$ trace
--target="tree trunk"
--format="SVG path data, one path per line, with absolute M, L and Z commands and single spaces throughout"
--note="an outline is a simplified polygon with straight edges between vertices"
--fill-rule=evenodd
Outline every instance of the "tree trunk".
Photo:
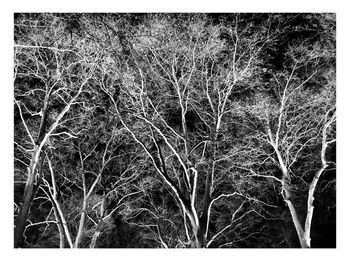
M 86 203 L 86 199 L 84 198 L 83 202 L 83 206 L 80 219 L 78 230 L 78 232 L 76 236 L 76 239 L 74 243 L 74 248 L 79 248 L 79 246 L 83 232 L 85 220 L 86 214 L 86 209 L 87 205 Z
M 294 226 L 297 232 L 298 237 L 301 248 L 310 248 L 310 243 L 309 245 L 305 237 L 305 232 L 301 224 L 298 216 L 294 206 L 291 201 L 286 199 L 287 200 L 285 200 L 288 206 L 290 213 L 291 214 Z
M 70 232 L 69 231 L 65 218 L 59 203 L 55 195 L 52 195 L 49 191 L 49 197 L 52 203 L 52 206 L 54 210 L 55 217 L 58 222 L 58 226 L 60 235 L 60 242 L 62 241 L 61 239 L 63 239 L 63 241 L 65 236 L 66 238 L 70 248 L 73 248 L 73 244 Z M 62 238 L 61 233 L 62 231 L 63 237 L 64 238 Z M 61 247 L 62 243 L 61 245 L 60 243 L 60 248 L 62 248 L 65 246 Z
M 203 248 L 207 247 L 207 242 L 208 242 L 207 238 L 208 228 L 208 219 L 209 221 L 208 213 L 210 212 L 209 210 L 209 206 L 206 206 L 202 209 L 204 210 L 200 218 L 199 223 L 199 227 L 197 233 L 198 247 Z
M 193 214 L 188 210 L 187 209 L 186 213 L 189 219 L 193 235 L 192 241 L 194 244 L 196 248 L 203 248 L 204 241 L 203 236 L 203 232 L 200 227 L 200 223 L 195 220 L 195 218 Z
M 31 206 L 33 191 L 33 184 L 31 183 L 25 186 L 25 192 L 22 205 L 21 205 L 15 222 L 14 243 L 14 248 L 18 248 L 22 245 L 23 241 L 23 235 L 25 228 L 28 215 L 30 206 Z M 33 177 L 33 174 L 29 176 Z M 31 178 L 30 181 L 34 181 Z
M 59 232 L 60 242 L 60 248 L 64 248 L 65 237 L 64 230 L 62 225 L 63 225 L 58 212 L 56 208 L 53 203 L 53 205 L 54 215 L 56 219 L 57 223 L 57 227 Z
M 205 229 L 204 229 L 200 226 L 197 232 L 196 242 L 197 246 L 197 248 L 205 248 L 207 243 L 206 236 L 205 232 L 206 233 Z
M 99 227 L 94 233 L 92 238 L 91 241 L 89 248 L 95 248 L 97 240 L 100 234 L 100 232 Z
M 39 160 L 40 150 L 36 145 L 35 151 L 34 149 L 32 160 L 30 165 L 28 169 L 28 176 L 24 191 L 23 199 L 22 203 L 19 208 L 19 212 L 15 221 L 14 240 L 14 248 L 18 248 L 22 245 L 23 241 L 23 235 L 25 228 L 29 212 L 34 195 L 36 191 L 34 186 L 36 179 L 39 185 L 40 176 L 37 178 L 35 178 L 37 174 L 37 168 Z M 40 164 L 40 170 L 42 165 L 44 157 L 42 159 Z

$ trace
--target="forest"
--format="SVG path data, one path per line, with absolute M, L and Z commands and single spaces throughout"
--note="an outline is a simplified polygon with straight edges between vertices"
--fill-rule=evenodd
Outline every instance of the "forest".
M 336 248 L 336 16 L 332 13 L 15 13 L 13 58 L 14 166 L 14 248 Z

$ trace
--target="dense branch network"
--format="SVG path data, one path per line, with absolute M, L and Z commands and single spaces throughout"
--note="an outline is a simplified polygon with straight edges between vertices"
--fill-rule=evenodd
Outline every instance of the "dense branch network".
M 41 239 L 51 230 L 57 243 L 52 246 L 73 248 L 113 246 L 142 247 L 207 247 L 286 246 L 291 243 L 284 231 L 287 226 L 297 235 L 301 247 L 311 247 L 312 223 L 318 187 L 334 165 L 335 125 L 335 25 L 332 15 L 318 14 L 231 14 L 214 16 L 206 14 L 19 14 L 15 18 L 14 70 L 15 138 L 15 181 L 21 184 L 15 194 L 15 247 L 31 246 L 35 242 L 41 247 L 40 239 L 34 240 L 32 234 L 45 226 Z M 36 204 L 46 212 L 36 216 Z M 321 197 L 327 205 L 332 203 L 331 198 Z M 268 232 L 279 233 L 273 237 Z

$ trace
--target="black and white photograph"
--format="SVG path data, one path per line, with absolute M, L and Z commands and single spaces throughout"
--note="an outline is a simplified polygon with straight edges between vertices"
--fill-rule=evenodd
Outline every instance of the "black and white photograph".
M 126 248 L 186 249 L 207 248 L 237 249 L 246 248 L 337 248 L 337 176 L 336 47 L 337 14 L 333 12 L 47 12 L 14 12 L 13 17 L 13 118 L 13 170 L 11 175 L 13 187 L 13 248 Z

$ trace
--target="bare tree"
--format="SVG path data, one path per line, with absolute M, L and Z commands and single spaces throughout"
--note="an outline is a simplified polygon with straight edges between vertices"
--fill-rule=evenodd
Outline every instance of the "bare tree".
M 289 46 L 288 59 L 289 66 L 284 67 L 286 71 L 272 74 L 274 80 L 270 83 L 274 88 L 271 96 L 271 90 L 258 93 L 252 105 L 237 103 L 236 114 L 242 118 L 247 126 L 254 127 L 259 131 L 251 134 L 246 154 L 238 165 L 248 176 L 257 177 L 263 177 L 280 186 L 282 198 L 287 205 L 297 233 L 301 247 L 306 248 L 311 247 L 311 225 L 314 207 L 313 202 L 316 188 L 320 177 L 326 170 L 330 163 L 327 159 L 327 151 L 335 141 L 335 87 L 333 67 L 328 64 L 334 54 L 332 50 L 318 42 L 312 48 L 304 46 Z M 294 195 L 303 192 L 303 206 L 307 208 L 302 210 Z M 278 167 L 279 173 L 273 171 L 274 165 Z M 309 167 L 318 164 L 310 173 Z M 322 76 L 327 76 L 326 80 L 322 80 Z M 267 170 L 262 167 L 269 167 Z
M 226 115 L 230 114 L 231 100 L 232 94 L 243 92 L 242 85 L 254 77 L 254 70 L 259 63 L 259 55 L 263 47 L 274 39 L 278 33 L 254 33 L 254 26 L 247 24 L 237 15 L 231 26 L 227 28 L 216 26 L 206 28 L 203 20 L 199 17 L 189 25 L 188 30 L 181 31 L 168 20 L 155 18 L 148 30 L 157 32 L 157 36 L 145 36 L 130 38 L 127 48 L 132 58 L 129 62 L 129 70 L 122 72 L 122 88 L 120 98 L 115 100 L 111 87 L 104 87 L 104 91 L 108 94 L 115 106 L 115 111 L 125 129 L 129 132 L 135 141 L 139 143 L 150 159 L 157 172 L 171 191 L 183 212 L 183 227 L 190 244 L 197 247 L 205 247 L 231 226 L 231 223 L 217 233 L 213 233 L 213 237 L 208 243 L 208 229 L 212 207 L 223 198 L 242 197 L 251 198 L 232 182 L 227 193 L 222 189 L 216 189 L 216 184 L 228 181 L 234 172 L 224 173 L 225 163 L 239 154 L 234 147 L 223 149 L 220 143 L 228 143 L 230 139 L 221 136 L 224 126 L 228 127 Z M 222 30 L 229 36 L 229 44 L 219 39 Z M 158 235 L 163 246 L 167 247 L 159 231 Z M 269 20 L 263 29 L 268 30 Z M 248 37 L 244 34 L 255 34 L 254 37 Z M 160 218 L 154 214 L 154 218 Z M 168 40 L 164 43 L 167 36 Z M 234 214 L 231 221 L 235 218 Z
M 322 175 L 335 168 L 331 154 L 335 146 L 335 21 L 331 14 L 45 14 L 16 14 L 15 19 L 14 70 L 15 142 L 15 247 L 41 247 L 46 239 L 48 247 L 93 248 L 110 244 L 104 239 L 113 233 L 114 246 L 180 248 L 272 246 L 279 247 L 288 245 L 285 237 L 295 229 L 302 247 L 311 247 L 312 223 L 319 187 L 322 183 Z M 124 231 L 129 231 L 127 243 L 122 245 L 116 241 Z M 289 232 L 280 227 L 287 221 L 291 228 Z M 32 234 L 37 229 L 43 230 L 38 237 Z M 24 184 L 23 201 L 19 198 Z M 280 231 L 274 238 L 270 231 Z
M 39 185 L 42 163 L 44 159 L 43 151 L 48 145 L 51 137 L 64 120 L 65 116 L 79 96 L 88 85 L 95 68 L 98 57 L 94 56 L 85 57 L 78 54 L 73 49 L 63 48 L 66 44 L 64 39 L 49 46 L 47 38 L 65 37 L 63 27 L 55 27 L 47 26 L 41 27 L 36 25 L 35 21 L 23 19 L 18 21 L 21 25 L 16 25 L 19 31 L 26 31 L 24 38 L 19 38 L 15 44 L 15 73 L 14 77 L 15 87 L 15 101 L 19 117 L 27 133 L 29 140 L 23 144 L 16 143 L 25 155 L 30 154 L 29 163 L 25 164 L 27 168 L 26 182 L 22 202 L 19 208 L 15 226 L 15 247 L 19 247 L 23 239 L 23 233 L 31 203 L 35 193 L 35 185 Z M 67 137 L 74 137 L 74 135 L 64 132 Z M 48 19 L 50 16 L 43 15 L 42 19 Z M 30 121 L 23 116 L 30 116 Z M 56 108 L 52 106 L 55 100 Z M 69 60 L 65 59 L 69 55 Z

